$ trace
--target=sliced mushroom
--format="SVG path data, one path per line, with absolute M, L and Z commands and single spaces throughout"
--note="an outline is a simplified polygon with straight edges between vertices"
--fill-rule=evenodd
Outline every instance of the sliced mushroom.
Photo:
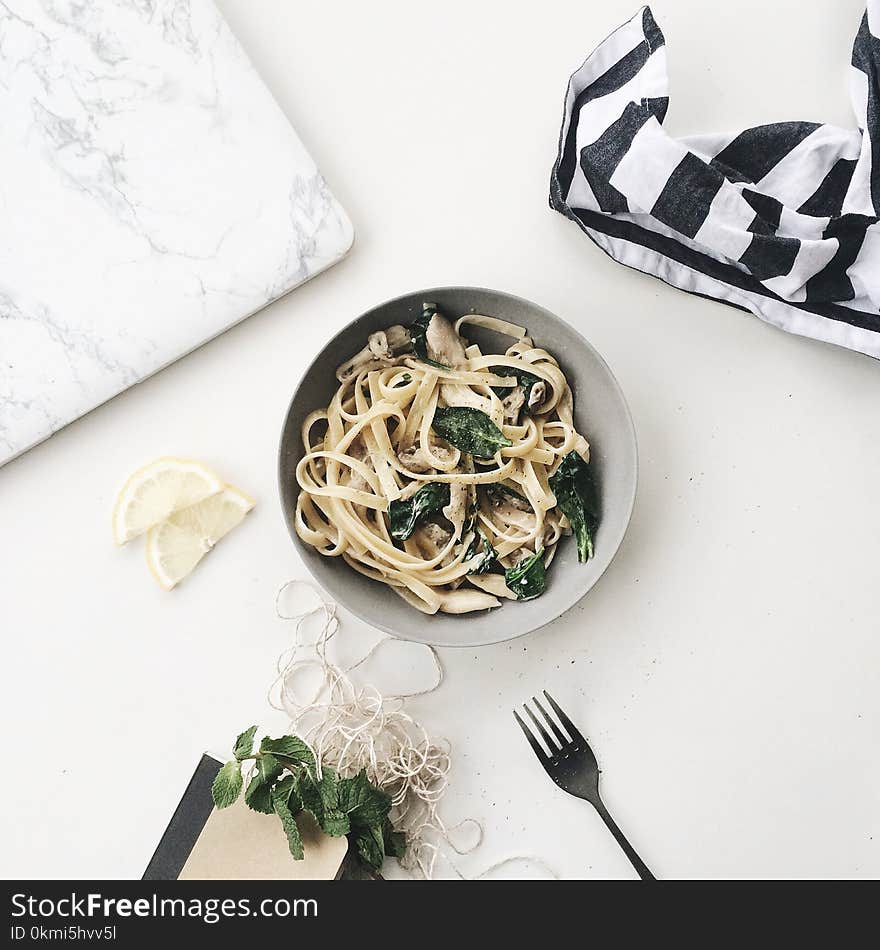
M 375 359 L 388 359 L 392 354 L 388 341 L 386 332 L 381 330 L 369 335 L 367 347 Z
M 426 473 L 434 468 L 433 464 L 418 446 L 413 445 L 398 454 L 398 459 L 403 466 L 410 471 L 420 474 Z M 445 463 L 453 459 L 453 451 L 444 446 L 437 444 L 431 446 L 431 450 L 439 460 Z
M 524 389 L 520 386 L 516 386 L 502 401 L 504 412 L 504 422 L 511 424 L 515 424 L 518 422 L 520 411 L 525 402 Z
M 336 372 L 337 379 L 341 382 L 345 382 L 366 369 L 376 369 L 398 364 L 398 356 L 411 348 L 410 332 L 403 326 L 395 325 L 383 330 L 377 331 L 368 337 L 368 344 L 351 359 L 339 366 Z
M 437 556 L 449 542 L 453 534 L 441 525 L 434 522 L 427 522 L 419 527 L 413 534 L 419 549 L 430 559 Z
M 533 384 L 530 391 L 528 402 L 528 408 L 530 413 L 534 410 L 542 405 L 546 399 L 547 395 L 547 385 L 545 381 L 541 380 Z
M 461 588 L 444 595 L 440 607 L 440 611 L 451 614 L 461 614 L 476 611 L 490 609 L 501 605 L 495 597 L 481 591 L 469 588 Z
M 430 359 L 450 367 L 461 366 L 467 359 L 463 340 L 456 332 L 452 324 L 443 316 L 439 313 L 435 313 L 429 322 L 426 333 L 427 354 Z
M 412 343 L 409 329 L 400 325 L 392 325 L 385 330 L 388 345 L 391 349 L 391 353 L 395 356 L 412 349 Z
M 431 319 L 426 332 L 427 355 L 432 360 L 452 368 L 462 366 L 467 359 L 464 341 L 455 330 L 451 322 L 439 313 L 435 313 Z M 476 392 L 469 386 L 453 383 L 443 383 L 441 387 L 441 396 L 447 406 L 462 406 L 479 409 L 487 414 L 491 412 L 492 404 L 491 399 Z

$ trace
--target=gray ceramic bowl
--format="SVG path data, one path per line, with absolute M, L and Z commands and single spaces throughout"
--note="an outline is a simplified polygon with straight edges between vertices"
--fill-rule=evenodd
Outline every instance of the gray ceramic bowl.
M 442 646 L 478 646 L 511 639 L 544 626 L 572 607 L 596 584 L 618 550 L 630 520 L 637 484 L 637 448 L 633 423 L 621 389 L 604 360 L 568 323 L 529 301 L 500 292 L 478 288 L 452 287 L 419 291 L 385 302 L 353 320 L 324 347 L 304 374 L 288 410 L 280 443 L 279 474 L 283 511 L 290 532 L 313 576 L 331 598 L 371 625 L 401 638 Z M 579 564 L 573 538 L 563 538 L 549 572 L 546 592 L 535 600 L 519 603 L 506 601 L 493 611 L 462 615 L 424 615 L 381 585 L 354 572 L 342 559 L 323 556 L 300 540 L 294 531 L 294 512 L 299 488 L 293 472 L 303 453 L 300 436 L 302 422 L 309 412 L 327 405 L 336 389 L 335 368 L 362 348 L 370 333 L 396 323 L 407 325 L 420 313 L 423 300 L 437 301 L 441 311 L 453 319 L 469 311 L 495 316 L 526 327 L 533 339 L 557 358 L 573 390 L 576 427 L 591 443 L 591 460 L 601 499 L 601 521 L 595 537 L 595 556 L 586 564 Z M 504 338 L 468 327 L 468 334 L 489 352 L 487 344 L 504 345 Z

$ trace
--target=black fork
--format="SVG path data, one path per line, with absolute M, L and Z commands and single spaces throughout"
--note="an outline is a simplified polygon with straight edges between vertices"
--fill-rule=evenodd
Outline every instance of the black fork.
M 514 715 L 543 767 L 554 782 L 567 793 L 590 802 L 597 811 L 643 880 L 655 880 L 654 876 L 629 843 L 607 810 L 599 794 L 599 770 L 597 760 L 588 743 L 564 712 L 545 689 L 543 695 L 557 717 L 562 728 L 548 713 L 537 698 L 533 697 L 532 701 L 542 715 L 550 733 L 527 704 L 523 707 L 547 748 L 546 751 L 515 709 Z

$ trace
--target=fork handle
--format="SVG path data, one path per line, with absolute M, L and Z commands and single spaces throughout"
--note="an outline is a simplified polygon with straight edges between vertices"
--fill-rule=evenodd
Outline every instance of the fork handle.
M 598 797 L 594 804 L 597 811 L 628 858 L 642 880 L 652 880 L 656 879 L 629 843 L 613 819 L 601 800 Z

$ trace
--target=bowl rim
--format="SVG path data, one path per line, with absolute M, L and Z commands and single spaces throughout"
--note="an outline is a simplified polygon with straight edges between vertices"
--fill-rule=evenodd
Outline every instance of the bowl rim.
M 586 589 L 554 616 L 528 629 L 506 636 L 490 636 L 466 642 L 417 638 L 398 631 L 386 624 L 364 616 L 350 601 L 346 593 L 326 590 L 304 556 L 303 562 L 311 577 L 326 598 L 340 605 L 366 624 L 398 639 L 441 648 L 474 648 L 509 642 L 540 631 L 568 613 L 592 591 L 617 557 L 631 522 L 638 490 L 640 468 L 637 433 L 630 408 L 621 385 L 602 354 L 568 321 L 541 305 L 525 297 L 491 288 L 468 285 L 444 285 L 407 291 L 370 307 L 349 320 L 320 347 L 303 371 L 285 410 L 277 452 L 278 491 L 282 517 L 295 546 L 303 555 L 305 548 L 285 510 L 285 478 L 290 476 L 285 470 L 285 437 L 292 412 L 307 378 L 322 355 L 354 324 L 376 311 L 407 299 L 420 296 L 426 299 L 445 293 L 474 294 L 492 294 L 541 311 L 568 328 L 602 365 L 615 391 L 623 410 L 627 433 L 633 449 L 633 474 L 631 490 L 625 500 L 626 512 L 613 543 L 613 553 Z

